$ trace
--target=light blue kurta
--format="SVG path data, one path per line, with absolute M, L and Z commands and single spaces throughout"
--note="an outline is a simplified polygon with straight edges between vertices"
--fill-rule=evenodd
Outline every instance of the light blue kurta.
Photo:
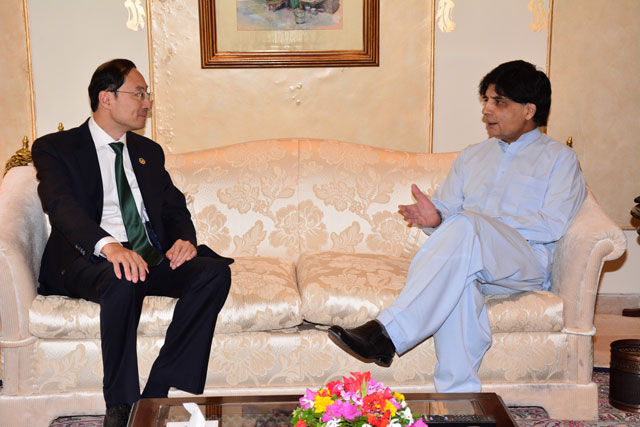
M 379 314 L 378 319 L 386 328 L 399 354 L 404 353 L 433 334 L 438 359 L 434 379 L 437 392 L 478 392 L 482 388 L 477 373 L 481 360 L 491 343 L 491 334 L 483 294 L 503 294 L 550 288 L 550 275 L 554 244 L 565 232 L 586 196 L 586 186 L 574 151 L 534 129 L 510 144 L 493 139 L 468 147 L 460 153 L 446 179 L 434 193 L 432 200 L 444 220 L 436 229 L 424 229 L 431 235 L 412 261 L 405 286 L 396 300 Z

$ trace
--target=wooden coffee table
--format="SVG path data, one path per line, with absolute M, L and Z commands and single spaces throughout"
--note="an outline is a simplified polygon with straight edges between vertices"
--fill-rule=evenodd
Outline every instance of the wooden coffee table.
M 290 427 L 291 412 L 299 405 L 299 395 L 274 395 L 270 396 L 199 396 L 180 398 L 150 399 L 142 399 L 134 405 L 128 427 L 165 427 L 168 421 L 188 421 L 190 416 L 181 404 L 188 402 L 193 402 L 199 405 L 202 412 L 207 420 L 218 420 L 218 427 L 250 426 L 255 427 Z M 408 393 L 404 396 L 414 414 L 428 415 L 471 415 L 490 416 L 495 419 L 496 427 L 518 427 L 500 397 L 494 393 Z

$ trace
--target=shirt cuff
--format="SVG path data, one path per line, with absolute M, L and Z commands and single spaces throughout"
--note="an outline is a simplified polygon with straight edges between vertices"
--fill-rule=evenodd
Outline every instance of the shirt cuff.
M 105 257 L 101 252 L 102 248 L 107 244 L 112 243 L 117 243 L 121 245 L 121 243 L 117 240 L 111 236 L 106 236 L 98 241 L 95 246 L 94 249 L 94 254 L 97 258 L 98 257 L 100 256 Z

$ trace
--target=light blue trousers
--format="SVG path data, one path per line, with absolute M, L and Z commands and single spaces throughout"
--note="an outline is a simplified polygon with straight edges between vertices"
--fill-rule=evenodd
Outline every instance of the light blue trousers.
M 438 362 L 435 370 L 434 381 L 437 392 L 481 392 L 481 385 L 477 372 L 484 355 L 491 345 L 491 333 L 483 295 L 490 294 L 506 294 L 541 289 L 546 281 L 550 262 L 547 255 L 533 249 L 516 230 L 495 219 L 469 211 L 464 211 L 450 217 L 437 228 L 414 258 L 409 269 L 406 284 L 396 300 L 387 308 L 381 311 L 377 319 L 384 325 L 399 354 L 404 353 L 424 340 L 433 335 Z

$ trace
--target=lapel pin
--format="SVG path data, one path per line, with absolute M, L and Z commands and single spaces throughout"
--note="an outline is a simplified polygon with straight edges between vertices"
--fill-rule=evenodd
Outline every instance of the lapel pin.
M 146 163 L 145 159 L 141 157 L 138 159 L 140 164 L 145 165 Z

